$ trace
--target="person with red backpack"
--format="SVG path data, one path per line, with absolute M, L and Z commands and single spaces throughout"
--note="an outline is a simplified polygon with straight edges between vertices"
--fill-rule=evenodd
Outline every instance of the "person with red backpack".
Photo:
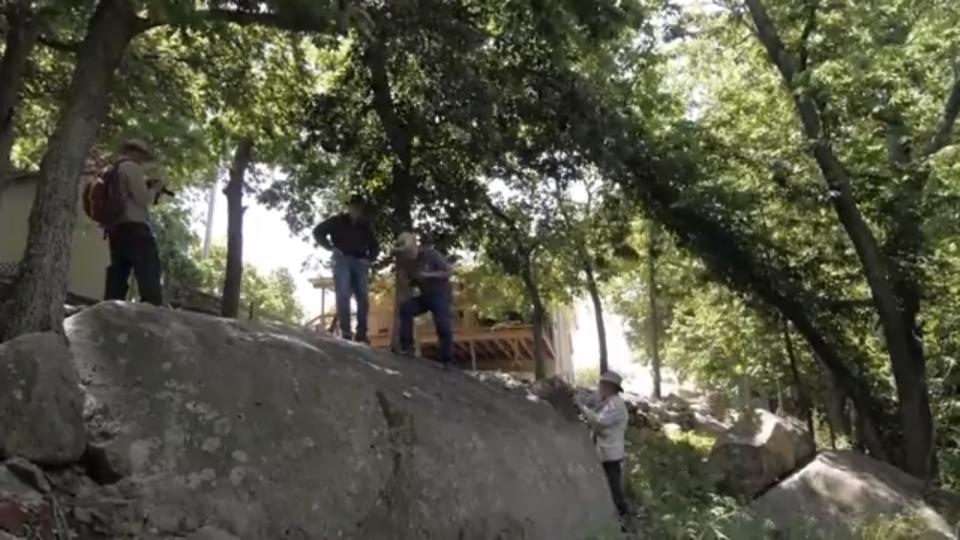
M 131 139 L 121 145 L 118 157 L 84 193 L 84 207 L 88 215 L 103 226 L 109 243 L 110 263 L 106 271 L 104 300 L 125 300 L 127 295 L 129 278 L 131 270 L 136 278 L 142 301 L 158 306 L 162 305 L 161 264 L 157 243 L 150 222 L 149 208 L 165 190 L 164 182 L 157 180 L 147 180 L 143 166 L 155 157 L 149 146 L 143 140 Z

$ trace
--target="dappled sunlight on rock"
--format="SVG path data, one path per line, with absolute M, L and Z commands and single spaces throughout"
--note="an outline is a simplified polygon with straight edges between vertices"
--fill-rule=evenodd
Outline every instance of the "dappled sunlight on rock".
M 571 538 L 616 520 L 608 490 L 586 428 L 562 418 L 551 407 L 523 391 L 438 369 L 426 361 L 393 357 L 361 346 L 307 335 L 298 330 L 243 323 L 177 311 L 107 303 L 72 316 L 67 328 L 75 364 L 90 402 L 85 424 L 95 436 L 84 459 L 85 473 L 102 483 L 124 487 L 123 506 L 106 512 L 101 523 L 111 531 L 134 530 L 132 537 L 145 540 L 171 537 L 226 538 L 220 532 L 245 540 L 275 540 L 295 525 L 312 538 L 387 538 L 391 537 L 488 538 L 492 531 L 510 530 L 510 536 L 542 540 Z M 140 331 L 142 321 L 152 330 Z
M 782 530 L 804 527 L 812 519 L 823 532 L 834 531 L 839 536 L 853 524 L 875 520 L 884 516 L 890 517 L 916 515 L 932 531 L 924 538 L 950 539 L 955 538 L 951 527 L 938 512 L 926 503 L 923 496 L 924 487 L 922 482 L 891 466 L 863 455 L 847 451 L 837 452 L 822 452 L 814 461 L 770 490 L 751 505 L 756 512 L 772 521 Z

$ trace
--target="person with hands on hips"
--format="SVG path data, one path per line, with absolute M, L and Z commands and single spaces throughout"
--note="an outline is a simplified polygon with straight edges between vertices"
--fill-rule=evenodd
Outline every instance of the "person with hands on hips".
M 371 263 L 375 261 L 379 255 L 379 246 L 374 229 L 367 215 L 365 203 L 361 197 L 353 196 L 348 203 L 347 211 L 329 218 L 318 225 L 313 231 L 314 238 L 320 246 L 332 252 L 333 256 L 333 273 L 336 302 L 336 312 L 342 338 L 368 344 L 369 282 L 369 274 Z M 351 298 L 355 298 L 357 306 L 356 333 L 351 327 Z

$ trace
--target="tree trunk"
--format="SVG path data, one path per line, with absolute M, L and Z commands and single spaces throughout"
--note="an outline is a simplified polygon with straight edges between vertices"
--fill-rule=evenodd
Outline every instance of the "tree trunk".
M 656 224 L 651 222 L 649 229 L 648 242 L 648 298 L 649 302 L 651 367 L 653 380 L 653 394 L 656 399 L 662 399 L 661 376 L 660 341 L 660 318 L 657 305 L 657 284 L 656 275 L 658 251 Z
M 15 124 L 16 108 L 19 102 L 20 92 L 23 85 L 23 75 L 29 58 L 39 34 L 39 26 L 30 10 L 29 1 L 18 0 L 7 6 L 7 28 L 3 58 L 0 62 L 0 197 L 2 197 L 3 183 L 12 173 L 11 154 L 15 136 Z
M 599 351 L 600 373 L 602 374 L 608 371 L 608 351 L 602 301 L 592 264 L 584 249 L 581 256 L 587 280 L 587 285 L 593 306 L 598 337 Z
M 0 342 L 30 332 L 63 331 L 63 307 L 67 291 L 67 280 L 71 249 L 71 241 L 77 215 L 78 179 L 88 153 L 107 113 L 110 89 L 115 73 L 130 42 L 144 27 L 127 0 L 100 0 L 89 24 L 87 33 L 80 48 L 68 95 L 40 166 L 37 192 L 30 216 L 28 240 L 12 295 L 0 312 Z
M 239 317 L 243 264 L 243 218 L 245 211 L 243 204 L 243 198 L 245 186 L 245 174 L 251 162 L 253 142 L 249 137 L 240 140 L 236 148 L 230 172 L 229 180 L 224 190 L 227 199 L 228 215 L 227 249 L 226 262 L 222 292 L 221 314 L 225 317 L 234 318 Z
M 402 164 L 396 164 L 393 170 L 393 182 L 396 190 L 394 194 L 394 206 L 392 214 L 391 242 L 404 232 L 412 231 L 412 198 L 409 191 L 404 187 L 396 186 L 407 186 L 409 182 L 409 167 Z M 400 350 L 400 305 L 414 296 L 414 289 L 411 278 L 400 265 L 395 265 L 394 274 L 395 280 L 394 303 L 394 323 L 391 338 L 391 349 Z M 414 330 L 414 347 L 418 347 L 416 332 Z
M 370 76 L 369 82 L 373 100 L 374 109 L 381 123 L 394 159 L 392 168 L 390 190 L 392 202 L 391 231 L 395 239 L 401 232 L 412 231 L 412 210 L 415 186 L 412 171 L 412 135 L 407 124 L 398 112 L 391 87 L 385 42 L 379 37 L 368 44 L 364 53 L 363 59 Z M 401 304 L 413 296 L 413 289 L 409 283 L 409 278 L 397 265 L 395 272 L 394 325 L 390 343 L 394 350 L 399 350 L 400 344 L 399 330 L 400 326 L 399 308 Z
M 839 385 L 832 381 L 827 390 L 827 411 L 826 409 L 828 423 L 832 426 L 834 432 L 846 437 L 852 440 L 852 425 L 847 408 L 847 398 L 842 389 Z
M 785 346 L 791 375 L 796 394 L 799 407 L 806 421 L 809 434 L 815 445 L 815 428 L 813 414 L 810 400 L 803 383 L 798 364 L 799 363 L 790 332 L 789 322 L 783 321 L 783 333 Z
M 854 198 L 850 179 L 823 132 L 816 99 L 808 89 L 796 88 L 796 78 L 802 72 L 797 58 L 785 48 L 773 23 L 760 0 L 745 0 L 756 27 L 757 35 L 790 91 L 805 134 L 810 143 L 813 155 L 831 192 L 831 198 L 835 211 L 853 246 L 864 271 L 882 327 L 897 389 L 900 427 L 903 434 L 904 461 L 901 465 L 907 472 L 924 479 L 929 478 L 935 469 L 934 428 L 930 408 L 923 350 L 915 331 L 915 321 L 907 319 L 893 283 L 891 269 L 881 253 L 876 239 L 861 213 Z
M 533 275 L 531 259 L 527 258 L 521 271 L 521 276 L 528 299 L 532 303 L 533 312 L 532 316 L 533 332 L 533 351 L 536 380 L 543 380 L 546 376 L 544 337 L 544 326 L 546 319 L 546 311 L 536 282 Z
M 784 408 L 784 404 L 782 384 L 779 376 L 775 380 L 776 384 L 776 412 L 778 415 L 785 416 L 787 414 Z
M 836 434 L 833 423 L 828 417 L 827 423 L 829 434 L 830 442 L 830 446 L 833 451 L 837 450 Z

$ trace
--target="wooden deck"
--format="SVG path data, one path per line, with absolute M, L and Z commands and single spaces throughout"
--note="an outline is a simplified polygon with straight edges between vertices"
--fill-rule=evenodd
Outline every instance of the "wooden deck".
M 468 306 L 468 302 L 455 292 L 454 309 L 454 361 L 464 369 L 493 370 L 532 375 L 534 371 L 534 328 L 532 324 L 517 322 L 501 322 L 490 325 L 488 321 L 482 322 Z M 381 282 L 372 284 L 371 305 L 368 321 L 368 335 L 373 349 L 390 350 L 394 324 L 393 295 L 388 283 Z M 417 319 L 415 329 L 419 356 L 435 360 L 439 359 L 438 342 L 432 319 L 428 314 Z M 548 325 L 543 331 L 543 344 L 548 375 L 556 372 L 557 354 L 551 329 Z M 317 331 L 338 335 L 340 330 L 333 313 L 329 312 L 314 319 L 307 324 Z M 331 290 L 333 283 L 328 277 L 312 280 L 317 288 Z M 335 308 L 331 305 L 329 311 Z
M 464 324 L 462 319 L 454 324 L 454 360 L 460 367 L 477 370 L 495 370 L 517 373 L 534 373 L 534 345 L 533 326 L 529 324 L 504 324 L 486 327 L 475 324 Z M 415 330 L 419 357 L 435 360 L 439 360 L 438 341 L 430 316 L 425 316 L 418 319 Z M 382 312 L 376 316 L 371 311 L 369 336 L 371 347 L 382 350 L 389 350 L 391 346 L 393 325 L 385 322 L 388 318 L 382 316 Z M 317 331 L 339 335 L 339 328 L 332 313 L 316 318 L 308 324 Z M 543 331 L 543 343 L 545 356 L 548 366 L 554 361 L 555 355 L 553 340 L 549 328 Z
M 534 361 L 533 350 L 534 341 L 532 325 L 519 324 L 499 327 L 481 328 L 467 328 L 454 326 L 454 360 L 460 365 L 474 369 L 525 372 L 533 370 Z M 417 343 L 420 348 L 420 355 L 426 358 L 437 359 L 439 355 L 438 346 L 438 339 L 431 325 L 417 325 Z M 391 342 L 390 333 L 371 337 L 371 346 L 380 349 L 389 349 Z M 545 331 L 543 339 L 545 356 L 549 360 L 555 356 L 549 332 Z

